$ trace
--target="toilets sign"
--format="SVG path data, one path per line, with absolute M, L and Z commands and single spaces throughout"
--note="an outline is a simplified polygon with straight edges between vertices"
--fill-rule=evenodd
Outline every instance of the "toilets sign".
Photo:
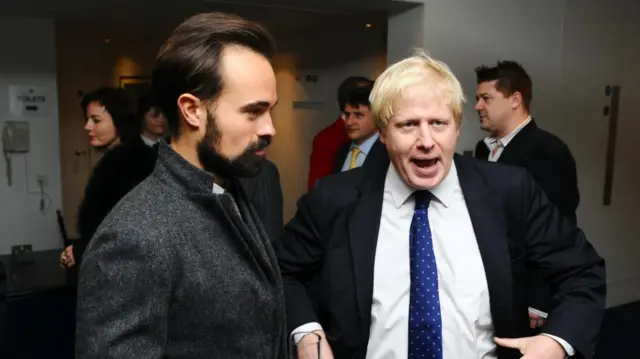
M 51 106 L 51 97 L 43 87 L 33 86 L 17 86 L 12 85 L 9 89 L 10 99 L 10 111 L 13 116 L 34 116 L 41 117 L 50 115 L 49 110 Z

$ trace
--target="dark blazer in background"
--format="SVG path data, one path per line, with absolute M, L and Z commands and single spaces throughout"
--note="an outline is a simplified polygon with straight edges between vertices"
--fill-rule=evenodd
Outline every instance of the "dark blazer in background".
M 261 172 L 255 177 L 239 179 L 247 193 L 247 195 L 271 240 L 274 241 L 280 237 L 282 229 L 284 225 L 283 218 L 283 195 L 280 180 L 279 172 L 275 164 L 269 160 L 265 160 Z
M 382 162 L 388 161 L 389 157 L 386 149 L 384 144 L 378 139 L 372 146 L 369 153 L 368 153 L 362 166 L 368 166 Z M 338 151 L 335 159 L 334 168 L 334 173 L 338 173 L 341 172 L 346 159 L 350 155 L 351 141 L 342 145 Z
M 525 168 L 542 188 L 549 199 L 572 223 L 577 224 L 576 212 L 580 199 L 578 185 L 577 172 L 575 160 L 566 144 L 558 137 L 538 127 L 534 120 L 533 120 L 519 131 L 504 149 L 497 162 Z M 489 149 L 481 139 L 476 146 L 475 157 L 481 159 L 488 159 Z
M 157 157 L 157 149 L 149 146 L 144 143 L 139 135 L 130 142 L 119 145 L 105 153 L 95 167 L 85 190 L 84 196 L 78 211 L 78 228 L 79 238 L 72 242 L 74 257 L 76 265 L 80 264 L 87 245 L 102 221 L 116 204 L 130 191 L 147 177 L 154 169 Z
M 533 120 L 519 131 L 504 149 L 497 162 L 522 167 L 526 169 L 541 187 L 549 199 L 573 224 L 577 224 L 576 210 L 578 206 L 580 197 L 578 188 L 576 163 L 567 145 L 558 137 L 539 128 Z M 528 288 L 530 305 L 535 308 L 543 311 L 547 311 L 554 305 L 550 286 L 539 276 L 532 272 Z M 490 151 L 482 139 L 477 144 L 475 152 L 476 158 L 487 160 Z
M 603 319 L 606 291 L 604 261 L 586 240 L 584 234 L 564 217 L 549 201 L 540 188 L 524 170 L 456 155 L 454 161 L 483 261 L 487 279 L 495 336 L 506 338 L 522 337 L 529 334 L 525 281 L 529 262 L 554 286 L 558 300 L 544 327 L 544 332 L 564 339 L 575 348 L 578 357 L 591 358 Z M 380 164 L 376 166 L 363 167 L 333 175 L 320 180 L 313 190 L 299 200 L 297 213 L 285 228 L 282 238 L 277 244 L 276 251 L 284 281 L 289 331 L 309 322 L 319 322 L 323 327 L 336 358 L 365 359 L 370 330 L 375 255 L 382 208 L 385 179 L 388 165 Z M 521 358 L 519 351 L 499 347 L 497 353 L 500 359 Z M 306 289 L 308 282 L 319 275 L 320 288 L 315 297 L 310 297 Z
M 226 194 L 212 194 L 213 176 L 191 165 L 162 142 L 157 165 L 152 174 L 118 203 L 100 226 L 88 247 L 80 271 L 76 339 L 76 359 L 128 358 L 145 359 L 175 358 L 192 359 L 226 358 L 231 359 L 286 358 L 287 335 L 282 282 L 271 243 L 240 182 L 232 179 Z

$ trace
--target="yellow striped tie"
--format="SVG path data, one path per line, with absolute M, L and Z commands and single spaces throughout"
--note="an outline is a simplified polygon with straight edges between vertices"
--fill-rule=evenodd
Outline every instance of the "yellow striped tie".
M 351 157 L 349 169 L 352 169 L 357 167 L 357 157 L 360 152 L 359 148 L 357 147 L 353 147 L 351 151 Z

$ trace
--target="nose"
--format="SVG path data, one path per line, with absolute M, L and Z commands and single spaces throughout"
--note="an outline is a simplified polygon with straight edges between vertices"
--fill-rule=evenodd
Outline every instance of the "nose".
M 355 116 L 354 116 L 350 114 L 345 114 L 345 123 L 347 127 L 348 127 L 354 124 L 355 120 Z
M 420 127 L 420 133 L 418 141 L 419 141 L 418 146 L 425 150 L 430 150 L 435 144 L 431 128 L 428 123 L 422 123 Z
M 276 133 L 275 127 L 274 127 L 272 118 L 270 114 L 268 114 L 268 115 L 264 117 L 264 120 L 259 129 L 258 135 L 259 137 L 264 136 L 269 136 L 273 137 Z
M 482 110 L 484 106 L 483 107 L 482 100 L 480 99 L 478 99 L 474 107 L 476 111 L 478 111 Z
M 91 131 L 93 128 L 93 124 L 91 120 L 87 120 L 84 127 L 84 130 L 89 131 Z

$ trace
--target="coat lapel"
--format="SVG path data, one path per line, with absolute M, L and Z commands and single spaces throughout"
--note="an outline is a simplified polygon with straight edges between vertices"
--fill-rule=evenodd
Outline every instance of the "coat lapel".
M 234 184 L 238 199 L 238 203 L 244 220 L 240 224 L 249 228 L 253 236 L 249 237 L 257 251 L 258 262 L 262 265 L 270 280 L 273 284 L 280 285 L 282 284 L 278 265 L 273 248 L 271 245 L 271 239 L 263 226 L 255 209 L 248 197 L 248 195 L 241 183 L 237 180 Z
M 231 194 L 208 194 L 192 193 L 191 198 L 202 205 L 208 211 L 213 214 L 216 219 L 228 229 L 235 240 L 233 242 L 237 245 L 240 252 L 247 258 L 248 262 L 252 263 L 264 280 L 269 280 L 269 267 L 268 260 L 261 252 L 256 243 L 255 233 L 253 233 L 244 221 L 240 209 L 240 205 L 233 200 Z
M 342 171 L 342 168 L 346 159 L 347 155 L 348 155 L 351 144 L 351 142 L 342 145 L 339 149 L 337 153 L 336 157 L 334 161 L 334 170 L 333 168 L 334 173 L 338 173 Z
M 490 296 L 490 305 L 496 336 L 501 337 L 512 337 L 515 332 L 513 317 L 513 295 L 509 244 L 504 231 L 505 223 L 503 215 L 504 211 L 493 195 L 489 197 L 487 180 L 474 168 L 473 159 L 465 158 L 456 154 L 454 159 L 460 183 L 482 258 Z
M 537 126 L 534 120 L 532 120 L 525 126 L 515 135 L 504 149 L 497 162 L 501 163 L 510 164 L 517 164 L 521 162 L 522 153 L 537 129 Z
M 380 225 L 385 179 L 389 161 L 363 169 L 363 179 L 358 187 L 359 199 L 350 205 L 347 211 L 348 215 L 348 228 L 356 287 L 356 293 L 361 321 L 363 325 L 363 337 L 368 337 L 371 317 L 370 313 L 372 304 L 374 269 L 374 265 L 378 235 Z

